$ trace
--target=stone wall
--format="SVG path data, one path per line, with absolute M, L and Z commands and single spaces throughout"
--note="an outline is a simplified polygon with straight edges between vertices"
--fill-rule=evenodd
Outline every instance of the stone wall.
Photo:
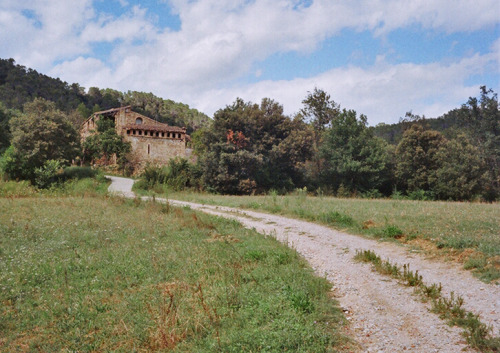
M 130 142 L 133 162 L 136 167 L 136 171 L 142 170 L 145 165 L 149 163 L 161 165 L 167 164 L 170 159 L 177 157 L 189 158 L 186 148 L 186 134 L 185 128 L 176 127 L 161 123 L 143 115 L 132 111 L 130 106 L 117 108 L 95 113 L 84 122 L 80 131 L 82 141 L 97 130 L 97 121 L 101 117 L 114 120 L 117 134 L 123 137 L 124 141 Z
M 126 135 L 124 138 L 125 141 L 130 142 L 131 146 L 131 150 L 135 160 L 139 168 L 143 167 L 148 163 L 163 165 L 168 163 L 169 160 L 178 156 L 186 157 L 186 152 L 185 141 L 181 139 L 175 139 L 159 138 L 148 136 L 134 136 Z

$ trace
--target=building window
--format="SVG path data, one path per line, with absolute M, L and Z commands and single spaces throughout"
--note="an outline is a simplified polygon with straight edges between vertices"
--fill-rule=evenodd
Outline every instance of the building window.
M 139 135 L 142 135 L 142 130 L 139 130 Z
M 138 125 L 141 125 L 143 123 L 143 119 L 141 118 L 136 118 L 136 122 L 134 122 Z
M 149 156 L 151 151 L 151 146 L 152 145 L 148 144 L 148 149 L 147 152 Z

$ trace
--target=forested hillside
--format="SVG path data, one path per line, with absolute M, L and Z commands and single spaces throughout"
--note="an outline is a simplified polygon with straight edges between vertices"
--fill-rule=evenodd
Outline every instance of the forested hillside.
M 438 131 L 448 138 L 453 138 L 457 136 L 464 127 L 463 115 L 464 111 L 462 108 L 452 110 L 437 118 L 427 118 L 415 115 L 410 112 L 408 112 L 404 118 L 400 118 L 400 122 L 393 124 L 389 124 L 381 123 L 372 128 L 375 136 L 385 139 L 389 144 L 397 145 L 403 136 L 404 131 L 413 123 L 417 123 L 422 125 L 429 129 Z
M 13 59 L 0 59 L 0 114 L 12 115 L 15 110 L 22 110 L 24 104 L 31 101 L 35 98 L 42 98 L 54 102 L 57 108 L 69 115 L 72 123 L 76 126 L 93 112 L 126 105 L 133 105 L 135 110 L 162 122 L 187 128 L 189 133 L 204 125 L 209 119 L 206 115 L 184 104 L 161 98 L 149 93 L 130 91 L 124 93 L 111 89 L 102 89 L 94 87 L 89 87 L 88 92 L 77 83 L 69 84 L 60 80 L 39 73 L 35 70 L 16 64 Z M 6 119 L 0 116 L 0 123 Z

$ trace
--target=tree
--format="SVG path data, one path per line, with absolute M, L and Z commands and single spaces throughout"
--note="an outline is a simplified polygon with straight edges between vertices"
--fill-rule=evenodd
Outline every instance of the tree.
M 302 102 L 304 106 L 299 113 L 308 120 L 313 128 L 314 135 L 312 148 L 313 150 L 313 161 L 310 172 L 312 178 L 316 183 L 322 172 L 322 163 L 319 151 L 321 143 L 322 135 L 325 129 L 330 126 L 332 122 L 340 113 L 340 105 L 331 99 L 330 95 L 321 89 L 315 88 L 313 92 L 309 92 L 306 98 Z
M 480 87 L 481 92 L 479 100 L 474 97 L 469 98 L 468 102 L 462 106 L 459 113 L 460 121 L 472 143 L 478 147 L 480 154 L 486 165 L 490 179 L 491 186 L 489 199 L 494 199 L 500 196 L 500 113 L 497 94 L 484 86 Z
M 448 141 L 440 147 L 436 154 L 436 158 L 439 162 L 439 166 L 433 178 L 434 182 L 433 191 L 438 199 L 466 200 L 470 200 L 478 196 L 487 191 L 488 175 L 484 162 L 481 158 L 478 148 L 472 145 L 463 133 L 455 139 Z
M 123 167 L 126 162 L 126 155 L 131 151 L 130 143 L 123 141 L 122 137 L 116 133 L 114 120 L 102 118 L 97 121 L 97 132 L 86 138 L 83 144 L 84 157 L 90 157 L 92 165 L 96 159 L 103 159 L 104 164 L 108 164 L 113 157 L 116 156 L 116 160 L 119 165 Z
M 361 115 L 358 119 L 355 111 L 344 109 L 331 123 L 331 127 L 325 131 L 323 140 L 320 150 L 320 157 L 324 159 L 324 164 L 321 176 L 322 184 L 326 187 L 336 190 L 341 186 L 351 192 L 356 191 L 365 191 L 373 189 L 381 189 L 388 179 L 389 156 L 387 152 L 387 145 L 383 140 L 373 136 L 373 131 L 367 127 L 367 116 Z
M 340 106 L 331 99 L 330 95 L 321 89 L 315 88 L 313 92 L 309 92 L 306 98 L 302 102 L 304 106 L 301 112 L 306 118 L 312 118 L 311 122 L 316 132 L 320 132 L 326 129 L 340 112 Z
M 11 115 L 4 107 L 2 103 L 0 101 L 0 155 L 9 147 L 10 143 L 11 136 L 10 132 L 9 121 L 11 117 Z
M 291 189 L 304 181 L 304 161 L 311 156 L 312 132 L 307 125 L 300 119 L 292 120 L 283 114 L 283 107 L 273 100 L 264 98 L 260 105 L 238 99 L 231 105 L 217 111 L 212 124 L 194 137 L 202 141 L 194 141 L 194 146 L 206 146 L 202 148 L 197 147 L 197 152 L 201 152 L 200 161 L 203 172 L 203 179 L 206 187 L 217 192 L 235 194 L 259 192 L 271 189 Z
M 35 169 L 40 168 L 49 160 L 53 160 L 58 162 L 62 165 L 67 165 L 80 153 L 79 135 L 68 121 L 63 113 L 57 109 L 54 103 L 37 97 L 32 103 L 26 103 L 22 114 L 10 120 L 10 125 L 12 136 L 12 150 L 9 156 L 10 160 L 7 164 L 7 169 L 9 163 L 16 163 L 23 166 L 22 171 L 18 171 L 10 175 L 13 178 L 20 178 L 27 179 L 34 181 L 35 173 Z
M 420 190 L 427 191 L 432 191 L 435 181 L 436 171 L 439 167 L 440 163 L 437 153 L 441 147 L 445 144 L 446 140 L 439 132 L 432 130 L 425 130 L 421 125 L 414 125 L 406 130 L 401 140 L 396 149 L 395 154 L 396 163 L 395 174 L 397 181 L 398 188 L 403 191 L 411 192 Z

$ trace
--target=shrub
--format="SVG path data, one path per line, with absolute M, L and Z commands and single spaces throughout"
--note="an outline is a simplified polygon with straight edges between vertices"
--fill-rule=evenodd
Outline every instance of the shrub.
M 375 189 L 371 189 L 371 190 L 366 191 L 360 195 L 364 198 L 375 199 L 384 197 L 383 196 L 383 195 L 379 190 Z
M 40 188 L 47 188 L 59 180 L 62 173 L 61 165 L 59 161 L 55 160 L 47 160 L 42 167 L 36 168 L 34 172 L 35 174 L 35 185 Z
M 425 201 L 434 200 L 434 197 L 432 193 L 431 192 L 419 189 L 418 190 L 412 191 L 408 193 L 408 198 L 411 200 L 416 200 Z
M 65 168 L 64 169 L 62 175 L 63 180 L 74 179 L 93 178 L 97 173 L 98 172 L 90 167 L 84 167 L 73 166 Z
M 392 225 L 388 225 L 382 230 L 382 234 L 386 237 L 391 238 L 398 238 L 402 237 L 404 233 L 403 232 L 399 227 Z
M 148 188 L 153 188 L 157 185 L 164 184 L 170 188 L 177 191 L 190 187 L 200 188 L 200 173 L 196 166 L 189 163 L 185 158 L 177 158 L 171 159 L 166 167 L 162 167 L 153 165 L 148 165 L 144 170 L 142 175 Z

